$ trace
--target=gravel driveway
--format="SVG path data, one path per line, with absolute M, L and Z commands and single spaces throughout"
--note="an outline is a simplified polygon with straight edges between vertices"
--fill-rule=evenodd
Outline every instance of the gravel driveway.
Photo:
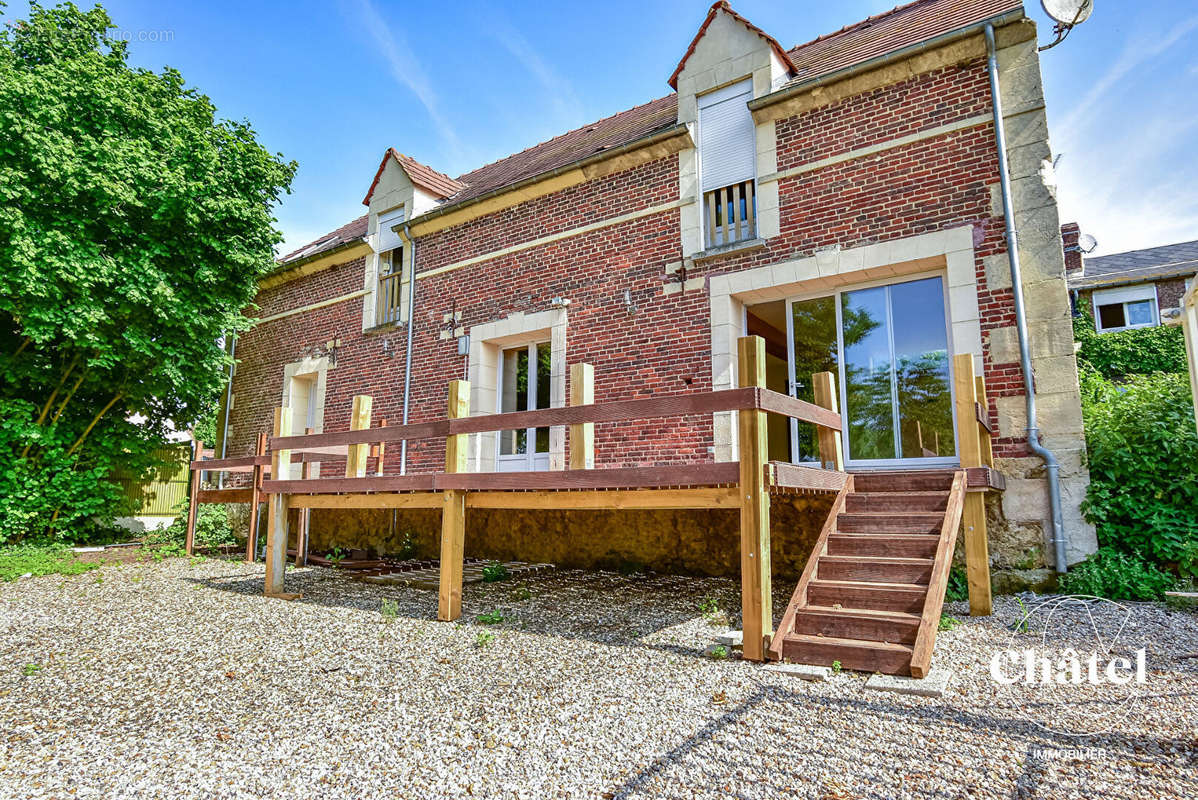
M 879 798 L 896 797 L 1198 797 L 1198 660 L 1178 657 L 1198 649 L 1198 623 L 1193 613 L 1142 607 L 1152 696 L 1134 705 L 1115 733 L 1081 740 L 1045 732 L 999 692 L 987 673 L 990 654 L 1005 645 L 1017 607 L 1002 597 L 995 618 L 970 620 L 961 606 L 948 606 L 965 624 L 940 635 L 935 663 L 957 673 L 945 698 L 929 699 L 866 691 L 863 675 L 843 673 L 822 684 L 807 683 L 736 660 L 714 661 L 700 655 L 719 627 L 700 608 L 737 608 L 737 588 L 727 580 L 559 571 L 523 582 L 466 586 L 463 624 L 436 623 L 433 592 L 363 585 L 325 568 L 289 572 L 288 589 L 305 593 L 297 603 L 262 598 L 262 567 L 226 561 L 173 561 L 117 566 L 74 577 L 49 576 L 0 586 L 0 797 L 331 798 L 418 797 L 636 798 L 747 797 Z M 504 621 L 484 626 L 475 617 L 495 610 Z M 780 615 L 788 587 L 780 587 L 775 608 Z

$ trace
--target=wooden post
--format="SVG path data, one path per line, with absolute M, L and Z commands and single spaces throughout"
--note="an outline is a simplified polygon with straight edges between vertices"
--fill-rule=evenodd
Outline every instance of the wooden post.
M 360 477 L 365 477 L 368 457 L 370 448 L 368 444 L 355 444 L 348 447 L 345 477 L 349 478 Z M 354 395 L 350 423 L 350 430 L 363 430 L 370 428 L 370 418 L 372 407 L 372 397 L 368 395 Z
M 288 495 L 281 493 L 270 495 L 266 555 L 265 595 L 290 599 L 298 596 L 283 594 L 284 576 L 288 535 Z M 291 478 L 290 450 L 272 450 L 272 480 L 287 480 Z M 287 408 L 275 408 L 273 435 L 277 437 L 289 436 L 291 432 L 291 410 Z
M 989 467 L 994 467 L 992 441 L 990 432 L 979 428 L 980 445 L 979 450 L 982 465 Z M 984 375 L 976 375 L 975 380 L 975 401 L 980 407 L 983 413 L 988 415 L 989 408 L 985 385 Z
M 766 412 L 758 410 L 737 411 L 740 462 L 739 483 L 741 506 L 740 516 L 743 638 L 743 655 L 746 660 L 763 661 L 773 634 L 771 591 L 770 530 L 770 499 L 764 475 L 768 452 Z M 738 373 L 740 387 L 766 387 L 765 342 L 760 336 L 742 337 L 738 342 Z
M 594 468 L 594 423 L 570 425 L 569 466 L 571 470 Z M 576 363 L 571 366 L 570 379 L 570 406 L 590 405 L 594 403 L 594 366 L 586 363 Z
M 966 492 L 962 517 L 966 555 L 967 577 L 971 616 L 991 615 L 992 607 L 984 492 Z M 957 423 L 957 443 L 962 468 L 980 467 L 984 465 L 980 426 L 976 418 L 977 385 L 974 374 L 974 356 L 968 352 L 954 356 L 954 399 Z
M 258 537 L 258 517 L 264 468 L 262 464 L 256 464 L 251 471 L 251 500 L 247 540 L 246 561 L 251 563 L 256 560 Z M 259 457 L 265 455 L 267 437 L 265 433 L 259 433 L 256 441 L 255 455 Z
M 309 535 L 311 509 L 303 508 L 298 511 L 298 524 L 296 538 L 296 554 L 294 562 L 295 566 L 306 566 L 308 561 Z M 311 475 L 311 463 L 305 460 L 301 467 L 301 479 L 309 479 Z M 316 431 L 311 427 L 305 427 L 305 435 L 311 435 Z
M 377 460 L 376 467 L 376 475 L 380 477 L 384 475 L 384 466 L 386 447 L 385 442 L 379 442 L 376 447 Z M 381 418 L 379 424 L 379 428 L 386 428 L 388 423 L 387 418 Z
M 194 540 L 198 509 L 198 501 L 201 472 L 199 468 L 190 468 L 190 488 L 189 505 L 185 538 L 185 551 L 189 557 L 194 554 Z M 203 449 L 203 442 L 197 439 L 193 441 L 191 461 L 195 462 L 201 460 Z
M 820 453 L 821 467 L 844 472 L 841 441 L 841 432 L 817 425 L 817 433 Z M 839 413 L 835 379 L 833 372 L 822 372 L 813 374 L 814 404 Z
M 466 491 L 451 490 L 443 492 L 441 551 L 439 578 L 438 620 L 451 621 L 457 619 L 461 613 L 463 570 Z M 455 434 L 446 437 L 446 473 L 466 472 L 467 467 L 468 434 Z M 448 418 L 455 419 L 469 416 L 469 381 L 456 380 L 449 383 Z

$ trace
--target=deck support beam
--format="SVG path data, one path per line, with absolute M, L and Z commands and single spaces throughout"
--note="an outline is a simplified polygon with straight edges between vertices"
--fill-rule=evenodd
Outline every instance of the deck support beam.
M 369 444 L 353 444 L 348 447 L 345 475 L 346 478 L 365 477 L 370 448 Z M 368 395 L 354 395 L 352 402 L 352 408 L 349 429 L 353 431 L 369 429 L 372 407 L 372 397 Z
M 246 563 L 256 562 L 258 540 L 259 516 L 259 507 L 262 497 L 262 485 L 264 470 L 263 465 L 256 463 L 251 470 L 250 508 L 246 547 Z M 259 433 L 256 439 L 255 456 L 260 457 L 266 455 L 266 447 L 267 437 L 265 433 Z
M 982 387 L 981 398 L 984 402 L 984 381 L 974 376 L 974 356 L 968 352 L 954 356 L 954 399 L 957 422 L 958 447 L 962 469 L 992 465 L 990 441 L 984 441 L 977 419 L 978 388 Z M 972 616 L 989 616 L 992 612 L 992 603 L 984 492 L 967 492 L 964 502 L 963 515 L 964 539 L 970 612 Z
M 283 593 L 288 531 L 288 494 L 276 493 L 271 496 L 269 506 L 266 558 L 265 594 L 272 597 L 293 598 Z M 290 477 L 290 450 L 279 450 L 272 452 L 272 479 L 286 479 Z M 291 410 L 287 408 L 275 408 L 273 429 L 275 437 L 288 436 L 291 432 Z
M 190 471 L 190 482 L 189 505 L 185 536 L 185 551 L 188 556 L 194 555 L 194 539 L 199 501 L 199 489 L 202 470 L 194 467 Z M 195 462 L 201 460 L 203 449 L 203 443 L 197 439 L 192 442 L 192 454 L 191 461 Z
M 767 414 L 760 410 L 742 410 L 737 412 L 740 467 L 739 471 L 741 551 L 743 653 L 745 660 L 764 661 L 773 632 L 771 589 L 770 495 L 765 480 L 765 466 L 768 459 Z M 752 336 L 738 339 L 738 374 L 740 387 L 766 387 L 766 367 L 765 342 L 761 337 Z
M 461 614 L 463 575 L 466 492 L 462 490 L 451 490 L 443 492 L 440 572 L 439 579 L 438 619 L 444 621 L 455 621 Z M 455 434 L 446 437 L 446 473 L 466 472 L 467 467 L 468 434 Z M 470 385 L 468 381 L 456 380 L 449 384 L 448 417 L 452 419 L 469 417 L 469 403 Z

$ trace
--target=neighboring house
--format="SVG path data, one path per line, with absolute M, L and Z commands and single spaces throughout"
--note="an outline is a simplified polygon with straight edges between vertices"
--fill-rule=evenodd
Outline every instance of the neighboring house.
M 373 395 L 375 422 L 444 418 L 448 380 L 469 376 L 471 410 L 475 414 L 565 405 L 569 363 L 594 364 L 597 401 L 732 388 L 736 381 L 736 339 L 750 331 L 768 339 L 771 388 L 810 398 L 812 372 L 831 370 L 840 376 L 849 469 L 942 467 L 958 463 L 953 431 L 951 355 L 970 352 L 988 384 L 996 461 L 1009 487 L 993 514 L 992 545 L 999 566 L 1051 551 L 1043 462 L 1027 448 L 1024 391 L 1005 236 L 983 23 L 995 25 L 1004 116 L 1012 130 L 1009 155 L 1043 443 L 1059 458 L 1070 564 L 1095 549 L 1094 533 L 1078 509 L 1088 478 L 1056 200 L 1045 181 L 1051 162 L 1034 24 L 1014 0 L 919 0 L 801 45 L 787 48 L 722 3 L 714 4 L 668 80 L 672 92 L 452 179 L 390 148 L 373 176 L 363 175 L 366 214 L 287 256 L 261 283 L 254 328 L 239 338 L 227 454 L 248 455 L 279 405 L 292 409 L 292 430 L 344 431 L 354 394 Z M 737 458 L 736 429 L 730 413 L 655 422 L 597 425 L 595 447 L 599 466 L 661 465 Z M 470 437 L 471 471 L 565 469 L 565 430 L 550 428 Z M 327 512 L 313 517 L 313 543 L 337 536 L 378 543 L 371 526 L 395 529 L 392 515 Z M 387 471 L 428 472 L 444 465 L 443 443 L 423 441 L 387 449 Z M 807 431 L 774 427 L 770 455 L 800 462 L 815 458 Z M 580 549 L 588 536 L 617 536 L 622 522 L 586 514 L 578 523 L 553 522 Z M 660 547 L 700 559 L 718 549 L 687 544 L 705 533 L 666 526 Z M 468 534 L 468 548 L 487 536 L 511 535 L 496 526 Z M 413 343 L 410 385 L 404 380 L 409 325 Z
M 1096 257 L 1086 257 L 1077 245 L 1079 234 L 1078 225 L 1072 223 L 1062 227 L 1066 258 L 1068 284 L 1073 296 L 1075 309 L 1088 311 L 1093 317 L 1097 331 L 1101 333 L 1154 326 L 1174 322 L 1178 316 L 1180 301 L 1198 273 L 1198 240 Z

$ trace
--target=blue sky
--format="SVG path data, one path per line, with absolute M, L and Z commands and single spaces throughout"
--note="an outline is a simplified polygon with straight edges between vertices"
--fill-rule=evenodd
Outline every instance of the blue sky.
M 599 118 L 668 93 L 666 80 L 707 11 L 706 0 L 503 3 L 462 0 L 436 3 L 354 0 L 279 3 L 110 0 L 103 3 L 120 29 L 128 33 L 134 62 L 153 69 L 170 64 L 215 101 L 223 117 L 249 119 L 268 148 L 300 162 L 292 193 L 277 211 L 288 249 L 302 244 L 363 213 L 361 201 L 385 148 L 391 146 L 454 176 Z M 1198 238 L 1198 160 L 1193 156 L 1198 124 L 1198 4 L 1160 0 L 1097 0 L 1095 14 L 1062 45 L 1041 55 L 1063 220 L 1076 220 L 1099 240 L 1098 254 Z M 733 7 L 789 47 L 893 7 L 896 2 L 736 0 Z M 1042 43 L 1052 37 L 1037 0 L 1028 0 L 1028 10 L 1039 22 Z M 6 18 L 24 17 L 25 4 L 13 2 Z

